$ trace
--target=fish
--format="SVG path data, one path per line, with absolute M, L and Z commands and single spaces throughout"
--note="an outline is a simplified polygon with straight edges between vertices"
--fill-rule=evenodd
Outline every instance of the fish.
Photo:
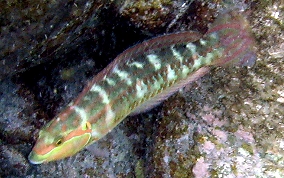
M 256 56 L 254 48 L 254 39 L 250 31 L 249 24 L 244 16 L 238 13 L 232 12 L 220 15 L 210 26 L 208 32 L 203 35 L 197 32 L 189 31 L 174 33 L 160 36 L 143 42 L 127 49 L 116 57 L 110 64 L 95 76 L 85 87 L 78 97 L 69 104 L 53 119 L 40 130 L 38 138 L 28 158 L 31 164 L 39 164 L 57 160 L 72 156 L 87 146 L 102 138 L 128 116 L 135 115 L 149 110 L 156 106 L 180 89 L 208 73 L 214 67 L 225 66 L 253 66 L 256 60 Z

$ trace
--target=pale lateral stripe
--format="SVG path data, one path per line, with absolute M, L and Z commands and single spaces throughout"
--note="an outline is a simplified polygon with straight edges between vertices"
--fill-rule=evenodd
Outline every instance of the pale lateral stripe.
M 190 50 L 192 55 L 196 53 L 196 45 L 195 45 L 192 43 L 188 43 L 186 46 L 187 49 Z
M 214 56 L 214 54 L 212 53 L 207 53 L 206 58 L 205 56 L 206 60 L 206 64 L 210 64 Z
M 101 133 L 96 131 L 96 129 L 92 129 L 92 137 L 95 138 L 101 138 L 102 137 Z
M 148 61 L 152 64 L 155 69 L 155 70 L 159 70 L 161 67 L 161 62 L 157 55 L 153 54 L 149 54 L 148 56 L 147 54 Z
M 182 73 L 183 77 L 186 77 L 188 74 L 190 70 L 189 69 L 186 65 L 182 65 Z
M 95 84 L 96 85 L 93 85 L 90 91 L 95 92 L 97 92 L 102 99 L 102 101 L 104 104 L 108 104 L 110 101 L 108 95 L 104 89 L 99 86 Z
M 218 38 L 217 32 L 213 32 L 215 33 L 211 33 L 209 36 L 210 39 L 213 40 L 217 40 Z
M 136 93 L 137 91 L 136 95 L 138 98 L 142 98 L 147 92 L 147 87 L 144 83 L 143 81 L 137 80 L 136 83 Z
M 202 46 L 206 46 L 207 45 L 207 41 L 203 39 L 200 39 L 199 41 Z
M 135 68 L 143 69 L 143 65 L 144 67 L 143 63 L 139 62 L 135 62 L 137 61 L 133 62 L 127 65 L 131 67 L 133 66 L 137 67 Z
M 172 80 L 176 78 L 175 72 L 171 67 L 170 65 L 167 65 L 167 78 L 168 80 Z
M 128 73 L 126 71 L 120 70 L 116 67 L 115 67 L 113 71 L 113 72 L 119 76 L 121 80 L 127 81 L 126 82 L 127 85 L 132 85 L 132 82 L 130 78 Z
M 174 48 L 174 45 L 172 45 L 171 48 L 171 50 L 175 58 L 180 61 L 181 64 L 183 62 L 183 58 L 181 54 Z
M 105 120 L 107 125 L 112 125 L 114 120 L 115 114 L 112 109 L 111 106 L 112 105 L 107 104 L 109 105 L 104 106 L 106 107 L 106 116 Z
M 107 78 L 104 79 L 109 85 L 114 86 L 116 84 L 114 80 L 110 78 L 105 77 Z
M 74 102 L 72 102 L 74 101 L 70 102 L 67 106 L 73 106 Z
M 88 116 L 87 112 L 83 109 L 79 107 L 75 106 L 73 106 L 74 109 L 77 114 L 81 117 L 82 121 L 81 123 L 86 123 L 88 120 Z
M 198 56 L 198 57 L 195 61 L 194 59 L 194 63 L 193 68 L 197 69 L 201 67 L 202 66 L 204 61 L 204 57 L 202 56 Z
M 114 120 L 115 116 L 115 112 L 112 109 L 110 104 L 106 104 L 104 109 L 105 113 L 106 113 L 105 118 L 104 120 L 100 120 L 100 121 L 104 123 L 100 123 L 97 122 L 96 124 L 103 124 L 105 123 L 107 126 L 113 126 L 113 122 L 116 120 Z M 96 131 L 94 128 L 92 131 L 92 136 L 97 138 L 101 138 L 102 136 L 100 132 L 96 132 Z M 103 127 L 98 125 L 98 127 L 102 127 L 102 129 L 104 129 Z
M 196 69 L 201 67 L 202 65 L 206 65 L 207 63 L 207 65 L 211 63 L 214 57 L 214 54 L 212 53 L 207 53 L 205 57 L 202 56 L 198 56 L 198 59 L 194 61 L 194 63 L 193 68 L 197 68 Z
M 87 95 L 83 97 L 83 100 L 86 101 L 90 101 L 92 99 Z
M 160 88 L 160 84 L 159 80 L 157 80 L 154 76 L 152 77 L 154 81 L 153 87 L 156 89 L 159 89 Z
M 207 65 L 211 63 L 214 57 L 214 52 L 210 52 L 212 53 L 207 53 L 205 57 L 203 56 L 199 56 L 198 54 L 198 58 L 195 60 L 194 61 L 193 69 L 194 68 L 196 69 L 199 68 L 203 65 L 204 65 L 208 64 Z

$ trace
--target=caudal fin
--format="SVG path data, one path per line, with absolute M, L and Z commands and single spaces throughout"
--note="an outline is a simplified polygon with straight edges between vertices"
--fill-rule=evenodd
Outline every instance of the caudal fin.
M 255 44 L 254 39 L 251 33 L 249 24 L 244 15 L 233 12 L 228 13 L 219 15 L 216 20 L 212 25 L 212 26 L 207 33 L 207 35 L 212 33 L 216 33 L 220 40 L 220 44 L 218 44 L 224 48 L 224 55 L 217 60 L 213 62 L 213 65 L 222 66 L 230 64 L 236 65 L 247 66 L 253 66 L 256 60 L 256 55 L 253 48 Z

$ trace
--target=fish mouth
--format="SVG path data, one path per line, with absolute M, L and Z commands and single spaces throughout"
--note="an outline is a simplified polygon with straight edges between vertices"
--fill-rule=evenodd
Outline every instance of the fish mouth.
M 40 164 L 44 162 L 45 162 L 46 159 L 42 159 L 42 157 L 37 154 L 33 151 L 29 154 L 28 159 L 31 164 Z

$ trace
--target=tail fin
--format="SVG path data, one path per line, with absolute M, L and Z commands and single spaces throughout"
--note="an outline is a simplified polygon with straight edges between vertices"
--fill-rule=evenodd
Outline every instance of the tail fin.
M 255 44 L 254 39 L 251 34 L 249 25 L 247 21 L 244 16 L 235 12 L 229 12 L 231 13 L 223 14 L 219 15 L 207 34 L 216 33 L 219 37 L 220 41 L 220 45 L 224 47 L 225 51 L 223 57 L 215 61 L 214 61 L 213 65 L 222 66 L 230 64 L 245 66 L 253 66 L 256 60 L 256 55 L 253 48 Z

